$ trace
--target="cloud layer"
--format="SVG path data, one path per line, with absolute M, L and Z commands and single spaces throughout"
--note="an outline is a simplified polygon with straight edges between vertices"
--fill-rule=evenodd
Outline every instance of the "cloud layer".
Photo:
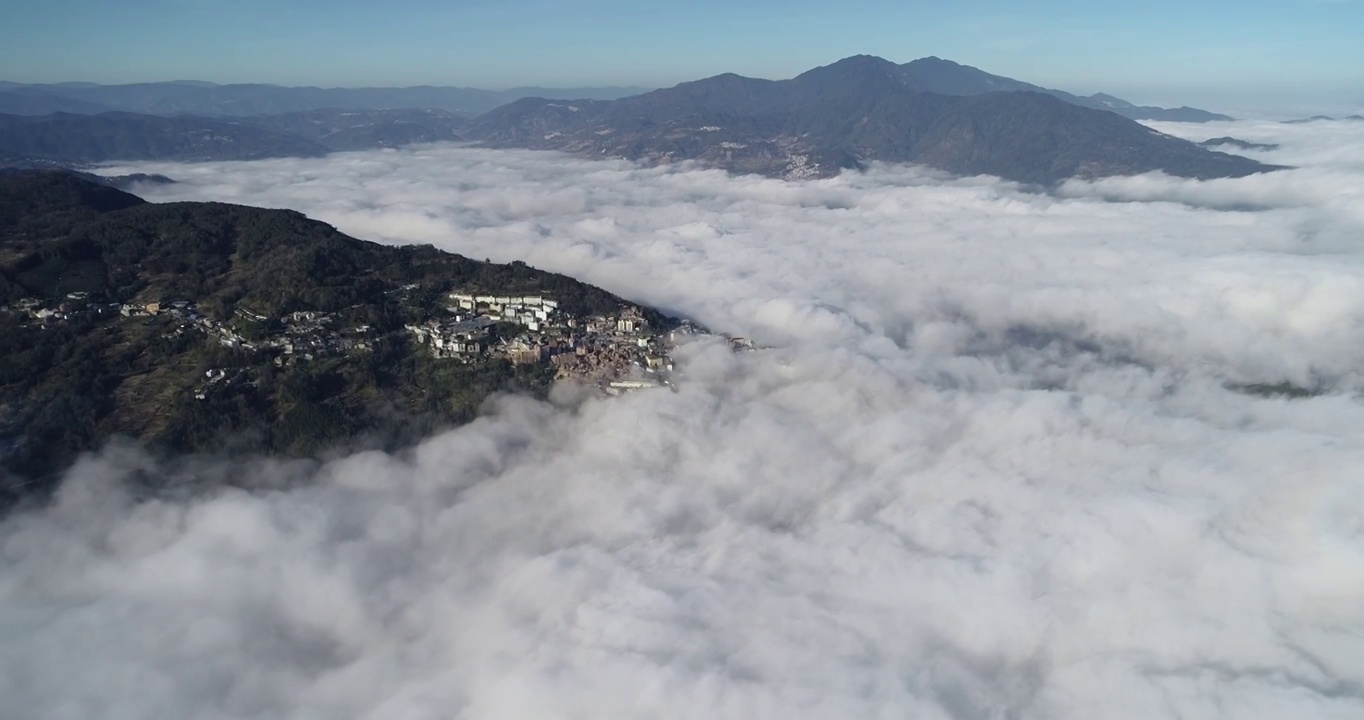
M 524 259 L 773 346 L 740 356 L 706 340 L 683 348 L 681 389 L 600 401 L 563 394 L 553 405 L 506 397 L 476 423 L 430 439 L 406 457 L 366 453 L 322 464 L 243 461 L 190 470 L 250 479 L 258 491 L 225 490 L 178 501 L 133 501 L 118 483 L 149 462 L 128 448 L 113 448 L 74 467 L 56 505 L 0 524 L 0 717 L 504 718 L 508 717 L 1355 718 L 1364 714 L 1364 410 L 1358 400 L 1364 356 L 1363 153 L 1352 128 L 1238 124 L 1223 134 L 1285 145 L 1265 158 L 1300 170 L 1211 184 L 1156 176 L 1070 185 L 1049 197 L 986 178 L 954 180 L 899 166 L 807 184 L 447 146 L 252 163 L 136 167 L 183 181 L 145 192 L 149 199 L 211 199 L 299 209 L 360 238 L 427 243 L 482 259 Z M 1320 390 L 1313 399 L 1289 401 L 1237 393 L 1229 385 L 1284 382 Z

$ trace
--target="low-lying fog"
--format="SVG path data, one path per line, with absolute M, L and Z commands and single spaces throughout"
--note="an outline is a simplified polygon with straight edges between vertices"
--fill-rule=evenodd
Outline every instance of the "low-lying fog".
M 480 259 L 524 259 L 771 347 L 737 356 L 713 341 L 682 349 L 680 390 L 546 404 L 506 397 L 474 424 L 431 438 L 407 457 L 365 453 L 319 465 L 243 460 L 215 472 L 267 478 L 275 490 L 225 490 L 181 502 L 131 502 L 117 482 L 147 460 L 122 447 L 81 461 L 53 505 L 0 523 L 0 716 L 32 718 L 1069 718 L 1364 718 L 1364 123 L 1157 125 L 1195 140 L 1225 135 L 1282 147 L 1246 155 L 1298 169 L 1235 180 L 1196 182 L 1156 176 L 1070 183 L 1048 196 L 986 178 L 952 180 L 902 166 L 801 183 L 558 156 L 437 146 L 299 160 L 111 167 L 106 172 L 165 172 L 179 184 L 138 189 L 148 200 L 216 200 L 297 209 L 361 238 L 393 243 L 423 242 Z M 1243 386 L 1288 384 L 1317 395 L 1294 400 L 1245 392 Z

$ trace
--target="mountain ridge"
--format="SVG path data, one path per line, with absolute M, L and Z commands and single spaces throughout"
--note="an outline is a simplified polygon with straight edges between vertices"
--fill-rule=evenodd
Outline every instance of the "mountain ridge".
M 186 114 L 208 117 L 237 117 L 334 109 L 369 110 L 430 109 L 477 114 L 527 96 L 617 98 L 648 91 L 645 87 L 553 88 L 523 87 L 500 90 L 424 85 L 392 88 L 374 87 L 350 88 L 278 85 L 262 83 L 215 84 L 196 81 L 173 81 L 169 82 L 110 85 L 75 83 L 0 86 L 0 113 L 41 115 L 59 111 L 96 113 L 119 111 L 158 115 Z
M 915 162 L 959 174 L 988 174 L 1025 183 L 1048 185 L 1073 177 L 1137 174 L 1157 170 L 1193 178 L 1234 177 L 1276 169 L 1246 158 L 1211 151 L 1158 132 L 1113 112 L 1083 107 L 1044 92 L 1016 91 L 950 95 L 924 91 L 906 67 L 866 55 L 850 57 L 782 81 L 747 78 L 729 73 L 615 101 L 568 102 L 526 98 L 472 119 L 462 132 L 466 138 L 490 146 L 559 150 L 595 157 L 620 157 L 652 164 L 689 160 L 734 171 L 790 178 L 821 177 L 874 162 Z
M 0 164 L 19 165 L 40 161 L 63 163 L 73 166 L 120 160 L 162 160 L 173 161 L 246 160 L 276 157 L 318 157 L 331 152 L 393 147 L 416 143 L 461 139 L 460 130 L 469 120 L 465 115 L 437 110 L 389 110 L 367 111 L 328 109 L 237 118 L 169 117 L 121 112 L 90 115 L 63 113 L 41 116 L 0 115 Z
M 390 147 L 445 140 L 475 142 L 488 147 L 542 149 L 655 163 L 690 161 L 731 171 L 794 179 L 826 177 L 875 162 L 918 163 L 957 174 L 986 174 L 1028 184 L 1052 185 L 1063 180 L 1160 171 L 1191 178 L 1235 177 L 1277 169 L 1244 157 L 1213 151 L 1140 125 L 1107 106 L 1136 107 L 1108 96 L 1097 96 L 1104 109 L 1086 107 L 1082 99 L 933 57 L 900 65 L 876 56 L 860 55 L 808 70 L 788 80 L 766 80 L 727 73 L 616 100 L 521 98 L 477 116 L 431 109 L 383 110 L 323 109 L 228 118 L 147 115 L 117 112 L 94 115 L 0 116 L 0 164 L 66 163 L 75 165 L 122 160 L 245 160 L 272 157 L 316 157 L 330 152 Z
M 433 85 L 351 88 L 245 83 L 223 84 L 189 80 L 109 85 L 82 82 L 38 84 L 0 82 L 0 113 L 41 115 L 53 112 L 80 112 L 90 114 L 112 111 L 235 117 L 332 109 L 375 110 L 430 109 L 479 114 L 522 98 L 537 97 L 554 100 L 612 100 L 648 93 L 654 88 L 632 87 L 549 88 L 528 86 L 499 90 Z M 1116 112 L 1132 119 L 1198 122 L 1232 119 L 1228 116 L 1190 107 L 1170 108 L 1137 105 L 1105 93 L 1082 96 L 994 74 L 933 55 L 901 64 L 900 79 L 920 91 L 951 95 L 965 95 L 1004 91 L 1044 92 L 1081 106 Z

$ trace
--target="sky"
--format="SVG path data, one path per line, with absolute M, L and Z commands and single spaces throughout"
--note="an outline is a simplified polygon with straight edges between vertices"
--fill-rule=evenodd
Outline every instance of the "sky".
M 114 83 L 179 79 L 331 86 L 457 85 L 478 87 L 623 85 L 657 87 L 724 72 L 781 79 L 852 54 L 874 54 L 902 62 L 934 54 L 1007 76 L 1078 92 L 1108 91 L 1138 102 L 1218 104 L 1222 106 L 1364 104 L 1364 44 L 1358 41 L 1358 27 L 1364 27 L 1364 3 L 1359 0 L 1224 0 L 1099 3 L 1076 0 L 940 2 L 789 0 L 666 2 L 627 0 L 403 0 L 385 4 L 358 0 L 53 0 L 8 3 L 0 30 L 0 79 L 21 82 L 88 81 Z
M 1192 140 L 1227 135 L 1280 146 L 1247 154 L 1293 170 L 1207 182 L 1154 175 L 1069 182 L 1046 194 L 988 177 L 954 178 L 902 164 L 799 183 L 699 169 L 441 144 L 298 159 L 192 164 L 140 163 L 99 172 L 163 172 L 179 182 L 136 188 L 152 201 L 213 200 L 298 209 L 354 236 L 389 243 L 423 243 L 493 261 L 523 260 L 757 341 L 764 349 L 734 354 L 720 338 L 699 338 L 676 349 L 677 388 L 607 398 L 560 386 L 547 402 L 502 396 L 473 423 L 433 436 L 408 453 L 340 452 L 323 462 L 184 457 L 166 466 L 117 443 L 76 463 L 51 504 L 0 519 L 0 718 L 352 718 L 427 720 L 651 718 L 1141 720 L 1358 720 L 1364 708 L 1364 254 L 1364 123 L 1240 122 L 1155 125 Z M 149 498 L 123 481 L 178 474 L 233 478 L 233 486 Z M 1246 393 L 1247 384 L 1290 383 L 1316 392 L 1303 400 Z

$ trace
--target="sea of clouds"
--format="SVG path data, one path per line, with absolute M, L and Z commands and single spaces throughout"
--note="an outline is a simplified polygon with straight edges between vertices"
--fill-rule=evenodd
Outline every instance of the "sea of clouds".
M 0 523 L 0 717 L 47 718 L 1061 718 L 1364 718 L 1364 123 L 1156 125 L 1194 140 L 1224 135 L 1283 146 L 1246 155 L 1297 169 L 1234 180 L 1199 182 L 1156 176 L 1069 183 L 1047 195 L 989 178 L 950 179 L 921 169 L 886 165 L 828 180 L 793 183 L 691 168 L 649 168 L 549 154 L 434 146 L 296 160 L 106 168 L 106 172 L 164 172 L 180 182 L 138 189 L 148 200 L 213 200 L 298 209 L 357 237 L 392 243 L 428 243 L 480 259 L 522 259 L 769 346 L 741 355 L 705 339 L 679 350 L 680 388 L 604 400 L 560 391 L 551 403 L 501 397 L 476 423 L 438 435 L 403 456 L 367 452 L 321 463 L 248 460 L 203 469 L 258 490 L 222 489 L 179 500 L 134 500 L 119 484 L 152 462 L 125 446 L 87 457 L 73 468 L 52 507 L 14 515 Z M 1317 394 L 1301 400 L 1253 394 L 1242 386 L 1288 384 Z

